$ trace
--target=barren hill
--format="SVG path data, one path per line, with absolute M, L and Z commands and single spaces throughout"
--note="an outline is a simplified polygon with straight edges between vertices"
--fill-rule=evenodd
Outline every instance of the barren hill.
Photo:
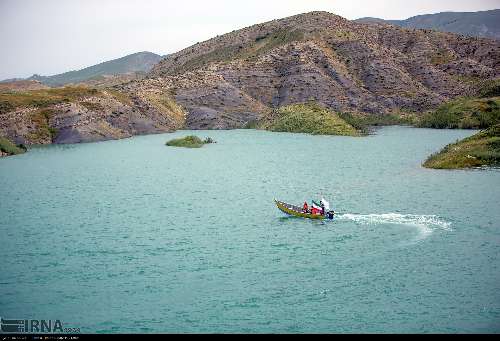
M 475 93 L 482 83 L 500 76 L 500 41 L 425 30 L 407 29 L 382 23 L 368 24 L 353 22 L 328 12 L 311 12 L 244 28 L 197 44 L 168 56 L 158 63 L 145 78 L 128 80 L 102 79 L 83 87 L 43 89 L 24 92 L 0 91 L 0 135 L 18 143 L 68 143 L 112 139 L 134 135 L 169 131 L 181 128 L 202 129 L 225 129 L 240 128 L 256 122 L 274 126 L 270 119 L 288 112 L 290 117 L 307 117 L 317 123 L 312 114 L 335 115 L 335 127 L 348 127 L 340 121 L 350 114 L 376 115 L 410 113 L 418 114 L 456 97 Z M 290 111 L 304 107 L 295 103 L 313 103 L 327 110 L 310 110 L 310 115 L 296 115 Z
M 368 25 L 350 21 L 328 12 L 311 12 L 244 28 L 194 45 L 167 57 L 155 66 L 146 80 L 130 83 L 124 89 L 130 92 L 169 92 L 176 102 L 187 110 L 187 128 L 235 128 L 257 119 L 274 108 L 290 104 L 313 100 L 335 111 L 375 113 L 418 112 L 432 108 L 451 98 L 472 93 L 481 81 L 497 77 L 500 69 L 500 45 L 497 41 L 426 30 L 412 30 L 385 24 Z

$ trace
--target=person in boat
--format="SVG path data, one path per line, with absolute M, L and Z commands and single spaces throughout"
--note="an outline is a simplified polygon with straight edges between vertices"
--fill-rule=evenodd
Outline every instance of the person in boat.
M 303 212 L 306 213 L 310 212 L 309 211 L 308 205 L 307 202 L 308 201 L 304 202 L 303 208 Z
M 312 214 L 317 215 L 318 215 L 322 214 L 322 209 L 320 205 L 318 205 L 314 200 L 312 206 L 311 210 Z

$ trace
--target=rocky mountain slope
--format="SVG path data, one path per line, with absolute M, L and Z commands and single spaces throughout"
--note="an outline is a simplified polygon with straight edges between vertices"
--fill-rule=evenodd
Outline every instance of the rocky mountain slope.
M 87 87 L 35 90 L 23 93 L 8 91 L 0 94 L 0 135 L 18 144 L 82 142 L 126 137 L 131 135 L 168 131 L 181 128 L 196 129 L 229 129 L 250 126 L 289 126 L 290 118 L 304 117 L 311 118 L 310 111 L 297 113 L 291 111 L 302 108 L 298 103 L 313 103 L 333 115 L 331 126 L 344 131 L 353 124 L 342 121 L 343 117 L 416 115 L 457 97 L 476 93 L 483 83 L 500 76 L 500 41 L 468 37 L 426 30 L 413 30 L 385 24 L 364 24 L 350 21 L 327 12 L 312 12 L 244 28 L 197 44 L 162 59 L 145 78 L 100 84 L 100 89 Z
M 500 40 L 500 9 L 495 10 L 472 12 L 446 12 L 434 14 L 416 16 L 405 20 L 386 20 L 375 18 L 360 18 L 356 22 L 373 23 L 386 23 L 395 25 L 406 28 L 421 29 L 433 29 L 438 31 L 455 33 L 473 37 L 477 37 L 490 38 Z
M 444 101 L 473 92 L 481 81 L 498 77 L 500 70 L 500 42 L 426 30 L 412 30 L 384 24 L 368 25 L 350 21 L 327 12 L 314 12 L 256 25 L 226 34 L 195 45 L 168 56 L 155 66 L 146 80 L 131 83 L 120 89 L 128 92 L 166 90 L 172 94 L 176 102 L 188 111 L 187 128 L 200 128 L 223 129 L 240 127 L 269 113 L 273 108 L 313 100 L 333 111 L 374 113 L 419 112 L 436 107 Z
M 172 105 L 168 107 L 161 101 L 156 102 L 153 98 L 145 100 L 138 96 L 127 96 L 121 93 L 108 89 L 101 90 L 83 87 L 67 87 L 24 92 L 0 92 L 0 137 L 5 137 L 16 144 L 30 145 L 35 144 L 68 143 L 89 142 L 129 137 L 135 135 L 173 131 L 184 125 L 184 113 L 181 108 Z
M 162 59 L 162 56 L 149 52 L 139 52 L 120 58 L 94 65 L 77 71 L 73 71 L 51 76 L 46 76 L 34 75 L 27 79 L 37 81 L 49 86 L 62 86 L 67 84 L 84 82 L 90 80 L 102 78 L 104 76 L 140 73 L 146 73 L 150 71 L 154 65 Z

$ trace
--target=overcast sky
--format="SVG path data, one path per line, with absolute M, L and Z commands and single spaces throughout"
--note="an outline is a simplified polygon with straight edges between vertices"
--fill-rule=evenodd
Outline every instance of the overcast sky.
M 266 21 L 315 10 L 328 11 L 352 19 L 368 16 L 386 19 L 405 19 L 415 15 L 451 11 L 474 11 L 500 8 L 500 0 L 425 0 L 421 1 L 387 0 L 372 1 L 350 0 L 253 0 L 247 1 L 225 0 L 200 1 L 186 0 L 0 0 L 0 79 L 29 76 L 34 73 L 50 75 L 78 69 L 140 51 L 151 51 L 162 55 L 174 52 L 193 44 L 230 31 Z

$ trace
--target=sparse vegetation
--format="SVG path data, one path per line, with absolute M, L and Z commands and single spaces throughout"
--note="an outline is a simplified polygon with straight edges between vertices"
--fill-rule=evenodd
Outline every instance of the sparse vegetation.
M 204 54 L 197 56 L 178 66 L 174 69 L 169 71 L 169 73 L 180 73 L 192 70 L 212 62 L 219 62 L 223 63 L 238 59 L 252 59 L 276 47 L 295 41 L 302 40 L 304 36 L 303 32 L 299 30 L 281 29 L 276 31 L 261 35 L 255 38 L 252 42 L 245 45 L 238 44 L 221 47 Z
M 478 92 L 478 96 L 482 98 L 496 97 L 500 97 L 500 79 L 495 79 L 493 80 L 488 80 L 483 83 Z
M 116 90 L 106 89 L 106 93 L 107 92 L 124 105 L 131 106 L 133 105 L 133 103 L 130 97 L 126 94 L 122 92 Z
M 82 105 L 90 111 L 99 112 L 104 110 L 104 108 L 100 103 L 85 101 L 81 102 L 81 106 Z
M 486 166 L 500 166 L 500 123 L 492 127 L 473 136 L 449 145 L 439 152 L 430 156 L 422 166 L 429 168 L 442 169 L 451 169 L 470 168 Z
M 435 65 L 440 65 L 449 63 L 455 59 L 453 55 L 448 51 L 443 49 L 439 49 L 431 58 L 431 63 Z
M 144 97 L 147 98 L 148 102 L 157 108 L 161 112 L 167 114 L 174 119 L 178 128 L 184 127 L 185 121 L 186 111 L 178 104 L 176 102 L 172 93 L 164 92 L 160 94 L 156 93 L 150 93 L 144 94 Z
M 41 141 L 46 140 L 53 141 L 58 133 L 57 129 L 50 127 L 49 122 L 54 113 L 51 109 L 43 109 L 32 113 L 31 118 L 37 129 L 29 134 L 29 139 L 35 141 Z
M 241 52 L 241 58 L 249 58 L 251 59 L 256 57 L 259 55 L 271 50 L 276 47 L 287 44 L 294 41 L 298 41 L 302 40 L 304 36 L 302 31 L 298 30 L 281 29 L 274 32 L 266 34 L 265 36 L 258 37 L 255 42 L 256 43 L 249 46 Z
M 82 87 L 64 87 L 62 88 L 55 88 L 22 92 L 8 92 L 0 93 L 0 114 L 13 110 L 19 107 L 24 107 L 35 106 L 39 108 L 43 108 L 60 103 L 69 102 L 88 96 L 94 96 L 100 93 L 97 89 Z

